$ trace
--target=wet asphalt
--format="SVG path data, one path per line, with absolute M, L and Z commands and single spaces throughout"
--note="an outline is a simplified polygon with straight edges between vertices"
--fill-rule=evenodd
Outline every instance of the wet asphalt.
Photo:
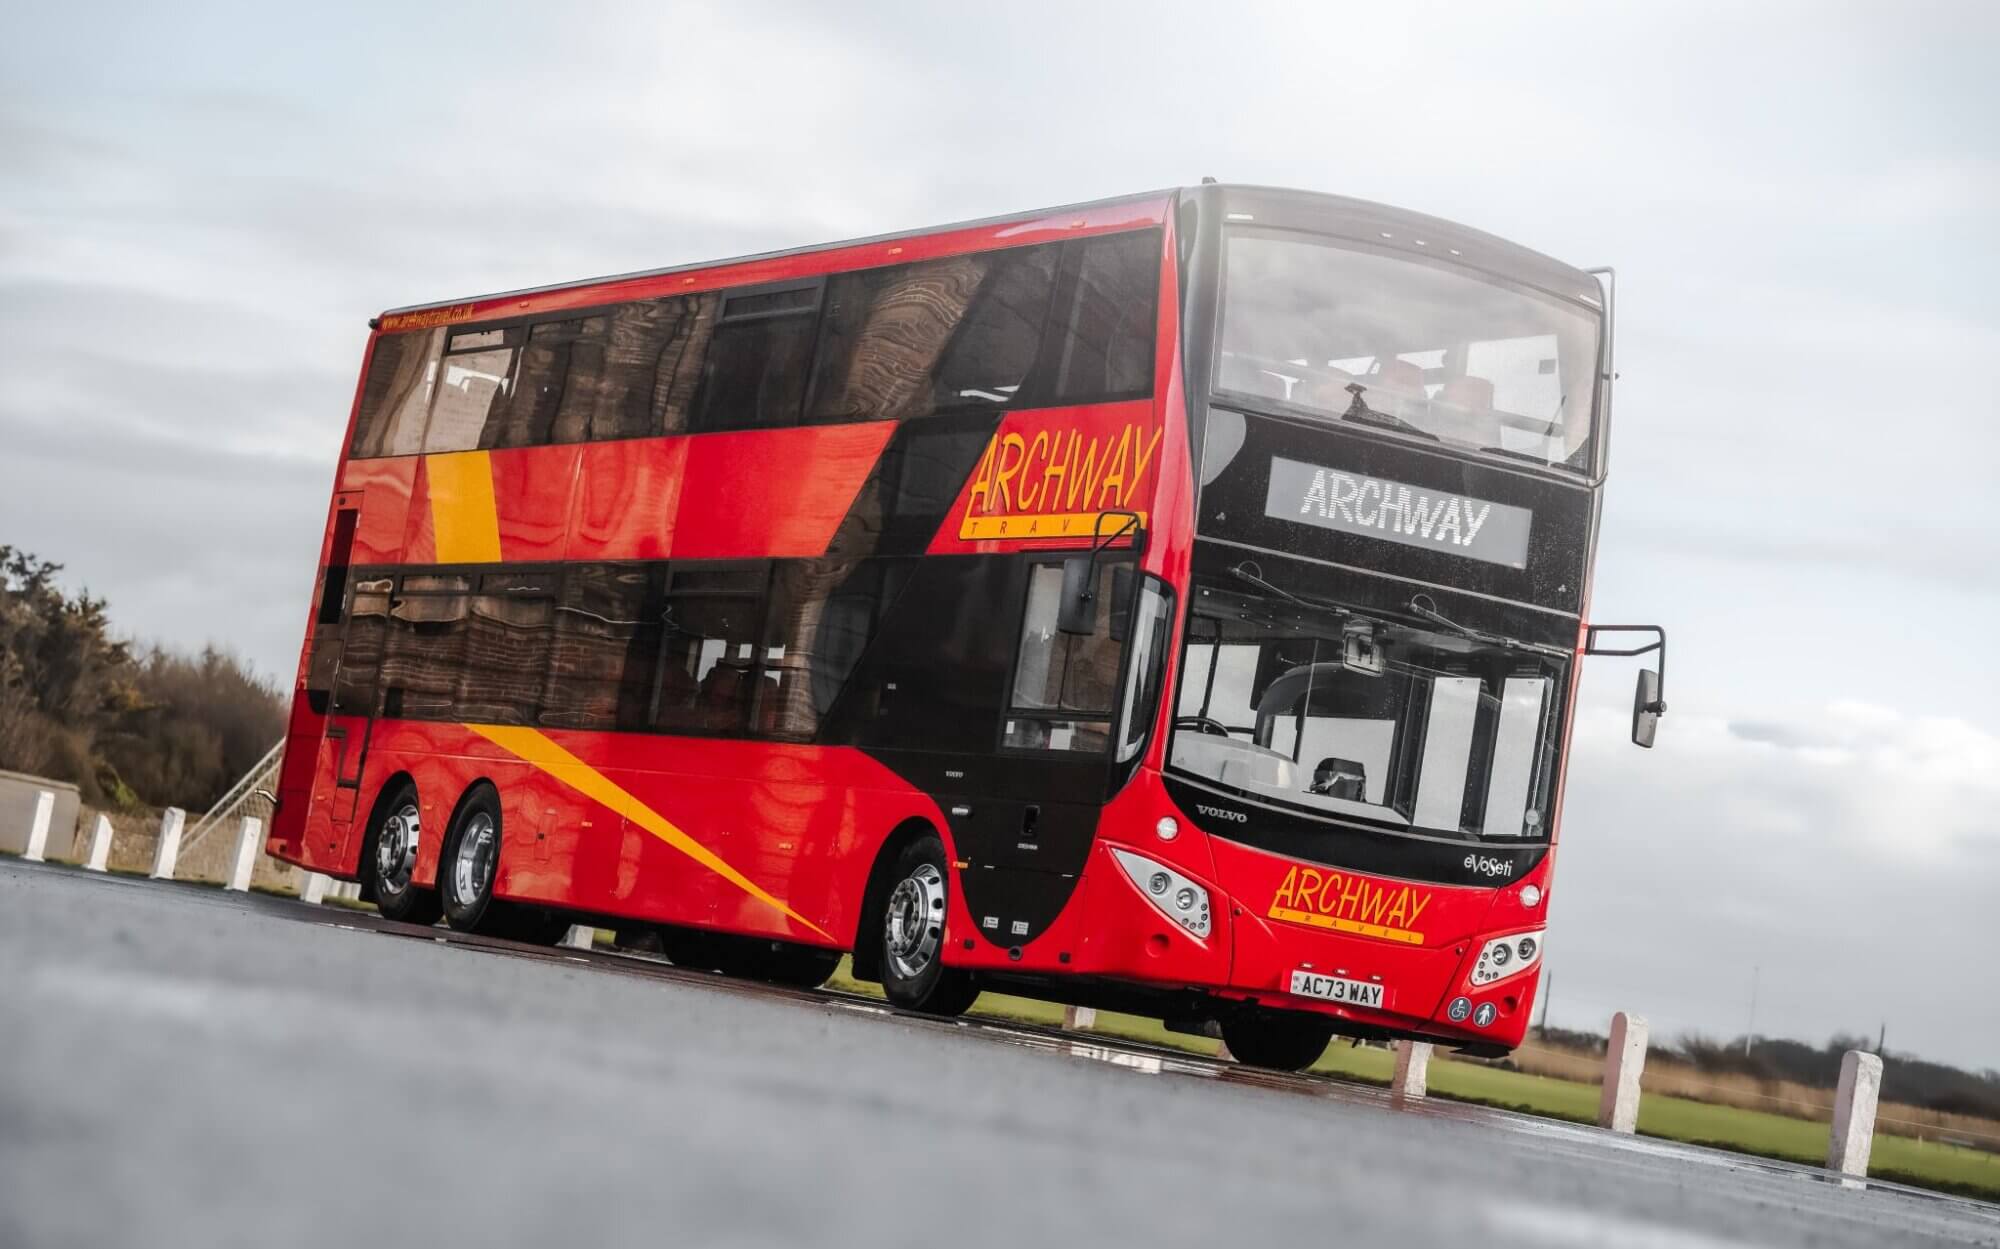
M 1448 1103 L 1399 1104 L 1378 1090 L 1309 1077 L 1263 1077 L 1221 1062 L 1033 1029 L 916 1019 L 843 995 L 772 990 L 619 955 L 541 950 L 390 925 L 356 912 L 0 859 L 0 1249 L 129 1246 L 734 1246 L 1391 1245 L 1633 1247 L 2000 1245 L 2000 1207 L 1876 1184 L 1842 1184 L 1817 1171 Z

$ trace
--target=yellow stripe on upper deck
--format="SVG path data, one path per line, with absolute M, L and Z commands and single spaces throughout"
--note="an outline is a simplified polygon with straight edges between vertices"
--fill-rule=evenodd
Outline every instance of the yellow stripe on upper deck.
M 781 912 L 796 923 L 830 942 L 833 937 L 747 878 L 699 842 L 592 767 L 537 730 L 526 727 L 470 724 L 464 726 L 557 780 L 615 812 L 718 875 L 743 892 Z
M 425 459 L 436 556 L 438 563 L 497 563 L 502 557 L 490 456 L 485 450 L 430 455 Z

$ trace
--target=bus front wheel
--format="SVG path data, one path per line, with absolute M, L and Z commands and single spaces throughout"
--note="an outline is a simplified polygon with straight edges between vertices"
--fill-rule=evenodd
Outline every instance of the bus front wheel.
M 1231 1055 L 1241 1064 L 1282 1071 L 1302 1071 L 1311 1066 L 1323 1055 L 1333 1035 L 1332 1026 L 1307 1017 L 1265 1016 L 1227 1019 L 1220 1022 L 1222 1038 Z
M 948 1016 L 962 1015 L 978 996 L 979 989 L 971 973 L 945 966 L 942 958 L 949 891 L 944 847 L 936 834 L 927 834 L 905 847 L 891 867 L 890 882 L 876 927 L 881 945 L 881 981 L 886 998 L 894 1005 L 919 1012 Z

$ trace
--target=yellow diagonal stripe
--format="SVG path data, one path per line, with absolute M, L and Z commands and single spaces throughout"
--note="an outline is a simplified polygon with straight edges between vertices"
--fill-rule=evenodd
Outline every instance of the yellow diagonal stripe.
M 502 557 L 489 453 L 484 450 L 431 455 L 425 459 L 437 562 L 442 563 L 497 563 Z
M 747 878 L 715 854 L 592 767 L 537 730 L 526 727 L 471 724 L 464 726 L 571 788 L 614 811 L 717 874 L 736 887 L 831 942 L 833 937 Z

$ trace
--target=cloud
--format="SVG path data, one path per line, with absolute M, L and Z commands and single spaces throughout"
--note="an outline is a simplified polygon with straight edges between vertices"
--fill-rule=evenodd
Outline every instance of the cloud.
M 1659 1030 L 1741 1031 L 1748 1023 L 1726 1003 L 1747 1003 L 1751 964 L 1761 967 L 1760 1031 L 1820 1039 L 1839 1029 L 1871 1032 L 1885 1018 L 1900 1044 L 1943 1060 L 1991 1064 L 1979 1040 L 2000 1026 L 2000 1002 L 1981 994 L 1939 995 L 1936 968 L 1991 945 L 1991 898 L 2000 895 L 2000 737 L 1956 718 L 1919 716 L 1876 705 L 1836 700 L 1793 718 L 1754 720 L 1669 712 L 1651 753 L 1625 745 L 1625 711 L 1607 706 L 1587 708 L 1577 723 L 1550 916 L 1556 1017 L 1578 1025 L 1602 1026 L 1605 1011 L 1627 1008 L 1650 1016 Z

